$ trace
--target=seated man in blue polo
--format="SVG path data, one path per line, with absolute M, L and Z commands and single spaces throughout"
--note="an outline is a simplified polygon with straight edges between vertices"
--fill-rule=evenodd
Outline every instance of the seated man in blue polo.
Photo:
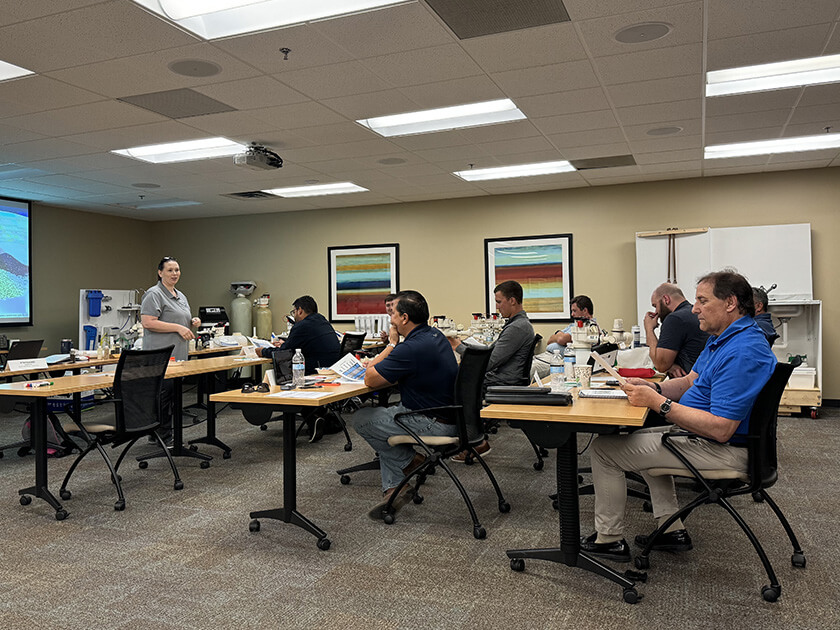
M 581 549 L 589 554 L 614 561 L 628 562 L 630 554 L 623 530 L 626 490 L 625 471 L 639 472 L 648 484 L 654 515 L 659 526 L 679 509 L 672 476 L 648 476 L 647 469 L 664 467 L 682 467 L 680 461 L 661 444 L 661 434 L 666 431 L 684 429 L 709 439 L 677 437 L 671 441 L 699 470 L 724 469 L 746 471 L 748 458 L 745 440 L 751 411 L 757 396 L 774 371 L 777 362 L 755 321 L 752 289 L 746 279 L 737 273 L 722 271 L 708 274 L 698 281 L 693 311 L 697 314 L 701 329 L 712 335 L 688 375 L 658 383 L 631 378 L 623 388 L 631 405 L 646 407 L 662 415 L 674 427 L 654 427 L 630 433 L 598 436 L 593 443 L 591 460 L 595 499 L 595 533 L 581 541 Z M 690 551 L 693 543 L 679 519 L 654 542 L 653 549 L 672 551 Z M 651 535 L 636 536 L 636 545 L 645 546 Z
M 388 346 L 366 365 L 365 386 L 378 389 L 398 384 L 401 398 L 400 404 L 390 407 L 361 408 L 354 416 L 353 423 L 355 429 L 379 455 L 383 496 L 383 503 L 378 504 L 369 514 L 375 521 L 382 518 L 381 510 L 404 476 L 424 460 L 410 445 L 389 446 L 388 437 L 405 433 L 394 421 L 395 414 L 426 408 L 454 405 L 454 386 L 458 370 L 456 359 L 449 342 L 439 330 L 428 325 L 429 309 L 425 298 L 417 291 L 403 291 L 398 294 L 391 318 L 391 328 Z M 450 418 L 419 414 L 405 416 L 402 420 L 421 436 L 457 436 L 457 428 Z M 392 505 L 398 511 L 410 497 L 410 488 L 406 488 Z

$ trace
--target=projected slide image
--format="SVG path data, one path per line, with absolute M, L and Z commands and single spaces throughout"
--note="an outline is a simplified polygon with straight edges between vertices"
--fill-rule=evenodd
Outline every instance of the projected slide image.
M 10 203 L 0 199 L 0 322 L 21 323 L 29 321 L 30 317 L 29 229 L 29 209 L 10 205 Z

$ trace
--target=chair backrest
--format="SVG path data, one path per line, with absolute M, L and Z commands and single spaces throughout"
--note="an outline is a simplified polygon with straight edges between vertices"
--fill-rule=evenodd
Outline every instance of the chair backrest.
M 794 365 L 779 362 L 773 373 L 758 395 L 751 411 L 747 438 L 749 453 L 748 472 L 753 485 L 766 488 L 772 486 L 777 478 L 777 461 L 776 438 L 777 415 L 781 396 L 793 370 Z
M 522 385 L 529 385 L 531 380 L 532 359 L 536 352 L 536 349 L 542 338 L 541 334 L 535 334 L 533 341 L 530 347 L 530 351 L 523 366 Z
M 343 334 L 340 346 L 340 356 L 343 357 L 348 353 L 357 351 L 362 349 L 366 334 L 364 331 L 348 331 Z
M 126 433 L 137 432 L 153 428 L 161 422 L 161 391 L 164 377 L 174 345 L 163 348 L 148 350 L 125 350 L 120 355 L 114 379 L 114 393 L 116 400 L 116 425 L 118 433 Z
M 455 385 L 455 404 L 461 406 L 457 419 L 459 434 L 462 443 L 476 440 L 484 436 L 483 422 L 480 416 L 480 412 L 482 405 L 482 387 L 486 370 L 492 350 L 490 348 L 468 347 L 461 358 Z
M 7 353 L 6 360 L 16 360 L 37 358 L 42 348 L 44 340 L 23 340 L 12 343 Z

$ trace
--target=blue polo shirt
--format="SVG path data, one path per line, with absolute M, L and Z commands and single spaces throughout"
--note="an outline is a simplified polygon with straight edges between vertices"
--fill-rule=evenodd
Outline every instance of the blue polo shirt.
M 406 337 L 404 341 L 396 345 L 387 357 L 373 367 L 387 382 L 399 384 L 401 404 L 411 410 L 450 405 L 454 404 L 454 386 L 458 368 L 451 345 L 439 330 L 424 324 L 414 328 Z
M 755 399 L 774 371 L 777 360 L 771 351 L 762 332 L 751 317 L 745 316 L 732 323 L 717 337 L 710 337 L 704 349 L 693 366 L 693 371 L 698 374 L 692 385 L 679 400 L 680 404 L 705 411 L 738 422 L 739 426 L 730 442 L 743 444 L 743 439 L 737 439 L 736 435 L 745 435 L 748 431 L 748 421 Z

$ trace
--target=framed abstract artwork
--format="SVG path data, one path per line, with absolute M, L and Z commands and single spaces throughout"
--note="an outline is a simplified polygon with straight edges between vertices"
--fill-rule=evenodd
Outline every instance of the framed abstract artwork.
M 496 311 L 493 288 L 502 282 L 513 279 L 523 286 L 523 305 L 531 321 L 555 321 L 571 319 L 570 301 L 573 296 L 572 265 L 572 234 L 554 235 L 485 239 L 485 278 L 487 313 Z
M 384 298 L 390 293 L 397 293 L 399 284 L 398 278 L 399 244 L 379 244 L 372 245 L 328 247 L 328 272 L 330 320 L 336 322 L 352 322 L 358 314 L 384 314 Z

